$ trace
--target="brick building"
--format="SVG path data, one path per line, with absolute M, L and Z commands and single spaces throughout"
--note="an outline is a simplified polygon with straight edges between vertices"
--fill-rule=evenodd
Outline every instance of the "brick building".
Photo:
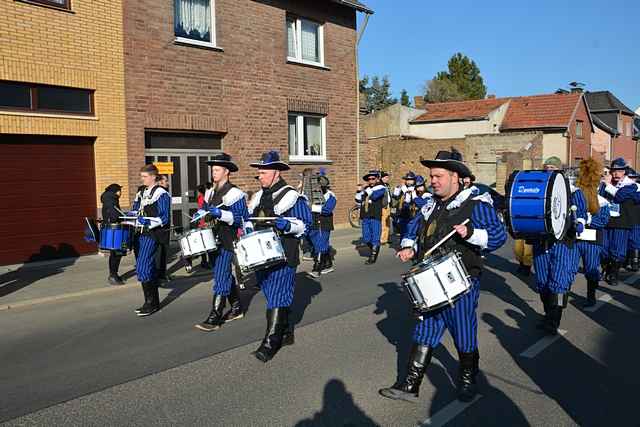
M 95 216 L 100 194 L 111 182 L 128 183 L 125 118 L 122 19 L 122 1 L 86 0 L 0 0 L 0 55 L 0 158 L 4 167 L 0 182 L 3 198 L 0 208 L 0 265 L 57 257 L 73 256 L 96 250 L 95 246 L 87 245 L 83 240 L 83 216 Z M 123 204 L 129 203 L 125 194 Z
M 132 192 L 138 184 L 137 170 L 143 163 L 153 161 L 172 161 L 174 166 L 171 187 L 174 225 L 180 227 L 184 217 L 196 208 L 195 190 L 199 184 L 209 180 L 209 172 L 204 162 L 221 149 L 235 157 L 240 170 L 232 180 L 246 190 L 256 190 L 255 173 L 248 165 L 267 150 L 276 149 L 294 166 L 284 177 L 294 186 L 304 168 L 326 168 L 338 199 L 335 222 L 345 224 L 347 209 L 352 204 L 353 188 L 358 179 L 356 162 L 357 138 L 356 12 L 372 13 L 356 0 L 293 1 L 217 0 L 138 0 L 124 2 L 124 39 L 129 180 Z

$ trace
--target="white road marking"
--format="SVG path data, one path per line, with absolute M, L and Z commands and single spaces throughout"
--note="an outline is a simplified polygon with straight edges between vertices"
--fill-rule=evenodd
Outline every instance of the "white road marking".
M 435 427 L 444 425 L 463 412 L 469 407 L 479 400 L 482 396 L 478 394 L 472 401 L 466 403 L 456 400 L 450 403 L 431 417 L 428 418 L 418 425 L 421 427 Z
M 554 342 L 566 334 L 569 331 L 565 330 L 559 329 L 557 335 L 553 336 L 546 336 L 541 339 L 533 345 L 519 355 L 522 357 L 527 358 L 533 358 L 535 357 Z
M 611 295 L 607 294 L 602 294 L 598 299 L 596 303 L 596 305 L 584 309 L 585 312 L 594 312 L 596 311 L 605 304 L 611 301 L 612 299 Z

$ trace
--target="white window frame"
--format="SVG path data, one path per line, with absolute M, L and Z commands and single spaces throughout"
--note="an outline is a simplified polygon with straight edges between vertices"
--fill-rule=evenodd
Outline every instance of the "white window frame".
M 218 48 L 217 43 L 216 29 L 217 29 L 215 17 L 215 0 L 210 0 L 211 22 L 211 42 L 206 42 L 178 36 L 175 35 L 175 22 L 176 18 L 175 7 L 175 2 L 178 0 L 174 0 L 174 30 L 175 41 L 180 43 L 206 47 L 213 48 Z
M 326 134 L 327 136 L 326 116 L 315 114 L 293 113 L 289 113 L 288 117 L 296 117 L 297 148 L 299 153 L 304 153 L 304 117 L 319 118 L 320 120 L 321 136 L 321 155 L 292 155 L 289 151 L 289 159 L 292 163 L 297 161 L 302 162 L 317 161 L 322 162 L 326 161 Z M 287 130 L 289 129 L 288 120 L 287 122 Z M 289 135 L 286 140 L 289 141 Z
M 325 66 L 324 55 L 324 25 L 318 22 L 308 19 L 290 16 L 287 16 L 285 23 L 285 34 L 287 38 L 287 60 L 290 62 L 294 62 L 303 64 L 323 67 Z M 302 21 L 307 21 L 312 23 L 318 25 L 318 51 L 320 62 L 305 60 L 302 57 L 302 34 L 301 29 L 302 25 Z M 289 56 L 288 47 L 289 44 L 288 35 L 289 37 L 288 24 L 289 19 L 295 22 L 296 45 L 297 49 L 296 56 Z

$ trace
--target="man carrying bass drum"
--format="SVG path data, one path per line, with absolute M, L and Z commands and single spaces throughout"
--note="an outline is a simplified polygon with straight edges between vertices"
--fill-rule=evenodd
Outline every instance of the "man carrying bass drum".
M 454 235 L 443 244 L 444 251 L 450 253 L 458 252 L 470 276 L 471 288 L 453 304 L 421 314 L 421 319 L 415 327 L 406 377 L 392 386 L 379 391 L 383 397 L 413 402 L 417 401 L 420 386 L 435 347 L 439 345 L 445 329 L 450 331 L 459 354 L 458 399 L 467 402 L 473 400 L 476 394 L 476 376 L 479 370 L 479 358 L 476 308 L 478 304 L 480 280 L 483 264 L 482 253 L 496 250 L 506 242 L 506 233 L 488 194 L 478 195 L 477 189 L 462 190 L 462 179 L 472 173 L 462 161 L 462 156 L 458 151 L 439 151 L 435 160 L 421 160 L 422 164 L 430 169 L 430 179 L 434 194 L 433 198 L 429 198 L 421 210 L 409 224 L 398 255 L 404 263 L 417 256 L 421 261 L 427 251 L 451 232 L 455 231 Z M 418 241 L 420 242 L 418 255 L 414 249 Z

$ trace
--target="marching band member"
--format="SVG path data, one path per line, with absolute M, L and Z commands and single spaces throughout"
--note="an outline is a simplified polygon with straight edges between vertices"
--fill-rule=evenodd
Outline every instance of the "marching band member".
M 401 238 L 403 238 L 408 224 L 412 220 L 411 209 L 412 195 L 415 188 L 416 175 L 413 171 L 409 171 L 402 179 L 404 180 L 404 184 L 395 188 L 393 194 L 393 198 L 397 200 L 396 225 Z
M 158 248 L 156 252 L 156 273 L 159 283 L 169 283 L 172 279 L 172 278 L 167 271 L 168 258 L 170 250 L 170 239 L 171 235 L 170 222 L 165 225 L 162 225 L 158 233 Z M 167 175 L 158 175 L 157 182 L 170 196 L 169 181 Z M 169 218 L 171 218 L 171 204 L 169 210 Z
M 367 187 L 358 186 L 358 190 L 355 196 L 356 203 L 360 204 L 360 215 L 362 226 L 362 240 L 370 249 L 370 255 L 365 264 L 370 265 L 376 262 L 380 251 L 381 221 L 385 195 L 387 194 L 386 187 L 380 183 L 380 175 L 379 171 L 371 170 L 369 173 L 363 176 L 363 180 L 367 182 Z
M 452 306 L 424 313 L 415 328 L 407 375 L 403 380 L 388 388 L 380 389 L 380 394 L 385 397 L 413 402 L 417 401 L 419 388 L 431 359 L 433 350 L 441 341 L 445 328 L 449 329 L 459 353 L 460 364 L 458 387 L 458 398 L 463 401 L 471 401 L 476 393 L 476 378 L 479 368 L 479 360 L 476 309 L 479 297 L 479 283 L 483 265 L 482 252 L 496 250 L 506 242 L 505 228 L 500 221 L 488 194 L 479 195 L 471 190 L 462 191 L 461 179 L 471 174 L 469 168 L 463 163 L 461 154 L 454 150 L 439 152 L 434 160 L 421 160 L 422 164 L 429 168 L 434 197 L 429 200 L 408 226 L 406 237 L 402 242 L 398 257 L 404 262 L 416 257 L 415 242 L 422 241 L 417 259 L 422 259 L 426 249 L 433 246 L 452 230 L 456 231 L 455 235 L 444 243 L 443 247 L 450 251 L 459 251 L 462 255 L 462 260 L 471 277 L 472 289 Z M 465 219 L 470 219 L 469 223 L 462 225 Z
M 390 175 L 384 171 L 380 171 L 381 183 L 385 186 L 387 191 L 386 198 L 386 202 L 383 207 L 381 218 L 381 245 L 389 243 L 391 230 L 392 200 L 391 196 L 392 192 L 389 182 L 390 180 Z
M 140 169 L 141 181 L 146 187 L 142 195 L 137 223 L 143 228 L 139 241 L 139 249 L 136 267 L 138 279 L 142 284 L 145 300 L 145 304 L 136 310 L 137 315 L 141 317 L 151 315 L 160 309 L 160 304 L 156 271 L 155 256 L 158 249 L 158 244 L 162 239 L 163 227 L 170 223 L 169 213 L 171 200 L 169 194 L 157 183 L 158 169 L 154 164 L 147 164 Z
M 271 151 L 263 154 L 260 161 L 249 165 L 258 169 L 258 179 L 262 188 L 254 196 L 249 206 L 249 212 L 255 217 L 276 217 L 275 228 L 282 233 L 282 242 L 287 262 L 256 273 L 258 284 L 265 295 L 267 302 L 267 326 L 264 338 L 258 349 L 253 353 L 257 359 L 265 363 L 272 359 L 283 345 L 292 345 L 294 340 L 293 331 L 289 326 L 288 316 L 293 299 L 296 269 L 299 264 L 299 240 L 309 228 L 312 221 L 311 212 L 305 198 L 298 193 L 295 188 L 288 185 L 281 176 L 281 172 L 290 169 L 289 165 L 281 160 L 278 151 Z M 256 221 L 256 228 L 262 224 Z
M 109 185 L 101 196 L 102 208 L 102 218 L 105 223 L 110 224 L 116 224 L 121 222 L 120 216 L 122 215 L 120 210 L 119 201 L 121 194 L 122 187 L 118 184 L 114 183 Z M 124 284 L 124 281 L 118 273 L 120 263 L 123 255 L 127 254 L 120 251 L 111 250 L 108 261 L 109 271 L 108 283 L 115 286 Z
M 144 185 L 140 185 L 137 190 L 134 199 L 132 206 L 131 211 L 127 212 L 127 216 L 137 216 L 140 209 L 141 203 L 146 186 Z M 133 247 L 134 257 L 137 263 L 139 245 L 139 238 L 140 236 L 136 229 L 133 238 Z
M 426 191 L 426 182 L 424 177 L 417 174 L 415 182 L 415 188 L 412 195 L 411 217 L 413 218 L 422 208 L 428 201 L 432 196 L 429 192 Z
M 598 195 L 598 188 L 601 177 L 602 165 L 592 158 L 580 161 L 579 175 L 575 186 L 581 190 L 584 197 L 576 197 L 576 202 L 578 221 L 582 223 L 585 228 L 584 232 L 578 235 L 577 247 L 583 266 L 584 274 L 587 280 L 587 301 L 582 305 L 586 308 L 594 306 L 596 302 L 596 292 L 600 278 L 600 264 L 602 249 L 602 230 L 609 220 L 609 203 L 602 197 Z M 586 217 L 586 221 L 582 218 Z
M 543 321 L 537 326 L 553 336 L 557 334 L 561 319 L 563 310 L 567 305 L 569 291 L 578 269 L 579 254 L 575 244 L 576 234 L 580 234 L 584 229 L 584 224 L 586 220 L 586 209 L 574 213 L 575 218 L 578 222 L 574 220 L 569 231 L 562 241 L 539 240 L 533 241 L 533 262 L 535 271 L 536 287 L 543 305 L 545 314 Z M 560 170 L 562 165 L 561 160 L 553 155 L 544 162 L 543 167 L 546 171 Z M 585 202 L 581 190 L 577 190 L 571 194 L 571 205 L 585 207 Z
M 633 223 L 632 228 L 629 234 L 628 247 L 628 258 L 627 267 L 629 271 L 636 272 L 640 270 L 640 204 L 634 204 L 633 209 Z M 628 174 L 629 178 L 633 180 L 637 183 L 638 179 L 638 174 L 634 169 L 630 168 Z
M 611 202 L 610 209 L 610 218 L 604 232 L 604 243 L 603 254 L 605 270 L 605 279 L 609 285 L 614 286 L 618 284 L 619 274 L 619 269 L 626 258 L 627 246 L 630 231 L 634 222 L 634 194 L 638 188 L 637 184 L 626 175 L 628 165 L 624 158 L 617 158 L 610 164 L 610 174 L 604 177 L 599 189 L 599 194 Z
M 320 176 L 320 182 L 324 200 L 323 205 L 312 205 L 311 208 L 313 216 L 313 221 L 309 235 L 314 247 L 314 266 L 311 275 L 316 278 L 323 274 L 327 274 L 334 271 L 333 263 L 330 251 L 330 233 L 334 229 L 333 218 L 333 212 L 336 206 L 337 200 L 334 193 L 330 189 L 330 182 L 321 169 Z
M 230 182 L 230 173 L 238 171 L 238 167 L 227 153 L 222 153 L 212 157 L 207 163 L 211 168 L 211 173 L 213 181 L 213 190 L 210 194 L 210 199 L 206 201 L 204 210 L 198 211 L 197 216 L 201 217 L 207 213 L 215 220 L 214 233 L 220 243 L 219 249 L 211 254 L 213 275 L 212 300 L 211 310 L 207 318 L 201 323 L 194 325 L 198 329 L 207 332 L 218 330 L 225 323 L 242 318 L 244 314 L 240 301 L 238 287 L 233 275 L 234 257 L 234 243 L 237 239 L 238 231 L 249 218 L 245 193 Z M 226 313 L 224 312 L 227 299 L 231 309 Z

